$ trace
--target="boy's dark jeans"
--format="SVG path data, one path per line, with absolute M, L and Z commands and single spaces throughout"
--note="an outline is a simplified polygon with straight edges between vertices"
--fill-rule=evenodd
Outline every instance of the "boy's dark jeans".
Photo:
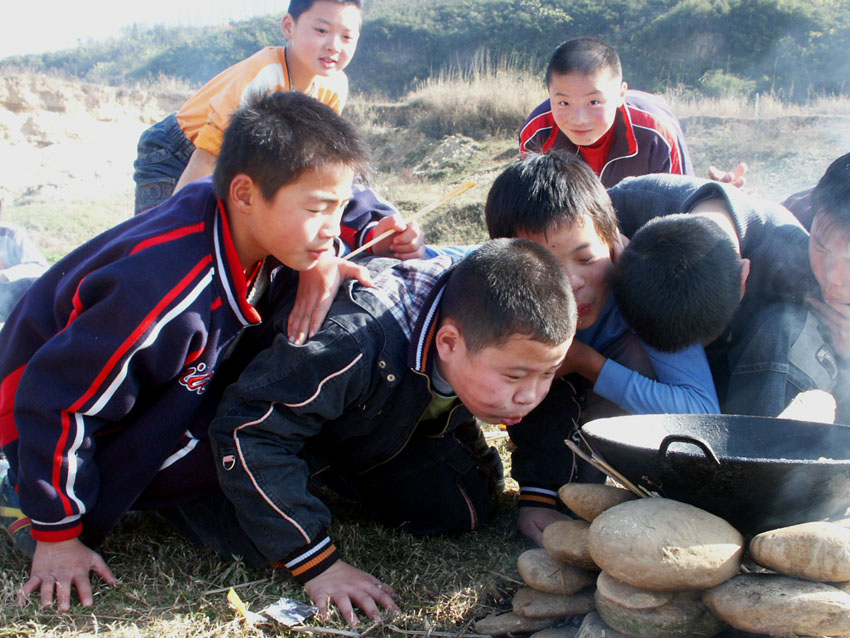
M 817 321 L 802 304 L 775 302 L 758 308 L 755 312 L 741 315 L 745 318 L 732 324 L 732 337 L 730 341 L 720 339 L 706 347 L 723 413 L 762 416 L 776 416 L 784 410 L 795 396 L 803 391 L 819 389 L 833 394 L 838 401 L 842 400 L 839 384 L 840 366 L 834 352 L 820 333 Z
M 144 131 L 140 137 L 137 150 L 137 158 L 134 163 L 134 179 L 136 183 L 135 198 L 135 213 L 138 214 L 163 202 L 170 197 L 195 148 L 194 144 L 187 138 L 177 122 L 176 114 L 172 113 L 163 120 Z
M 384 524 L 418 535 L 465 532 L 475 529 L 488 520 L 502 486 L 503 470 L 501 459 L 496 449 L 488 446 L 477 423 L 470 421 L 443 437 L 415 436 L 396 457 L 360 476 L 328 467 L 318 475 L 323 485 L 362 504 L 368 513 Z M 233 505 L 221 491 L 191 503 L 159 511 L 163 517 L 185 536 L 198 545 L 205 545 L 227 560 L 239 555 L 247 565 L 256 568 L 268 566 L 270 560 L 263 557 L 239 525 Z

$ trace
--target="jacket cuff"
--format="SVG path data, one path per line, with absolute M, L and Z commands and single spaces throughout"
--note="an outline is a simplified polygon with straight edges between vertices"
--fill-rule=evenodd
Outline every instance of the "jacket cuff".
M 290 570 L 292 576 L 298 583 L 303 584 L 325 571 L 339 559 L 337 549 L 327 534 L 323 532 L 308 545 L 300 548 L 278 563 L 272 563 L 277 567 L 282 567 Z
M 518 507 L 532 507 L 552 509 L 558 509 L 559 500 L 556 491 L 546 488 L 528 485 L 521 485 L 518 503 Z
M 43 525 L 36 521 L 32 521 L 31 526 L 31 535 L 36 541 L 49 542 L 60 542 L 76 538 L 82 534 L 82 524 L 78 519 L 72 526 L 59 529 L 52 525 Z

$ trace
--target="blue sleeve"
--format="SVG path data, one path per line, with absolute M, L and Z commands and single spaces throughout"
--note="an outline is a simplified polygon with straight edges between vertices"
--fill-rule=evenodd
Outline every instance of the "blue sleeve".
M 426 245 L 426 257 L 428 259 L 440 256 L 446 256 L 455 257 L 462 259 L 481 246 L 477 244 L 465 245 L 456 246 L 452 245 L 446 246 L 438 246 Z
M 610 359 L 605 362 L 594 387 L 596 393 L 613 402 L 628 412 L 636 414 L 671 413 L 720 413 L 719 403 L 705 352 L 702 346 L 695 345 L 673 353 L 665 353 L 653 348 L 642 342 L 659 380 L 653 380 Z

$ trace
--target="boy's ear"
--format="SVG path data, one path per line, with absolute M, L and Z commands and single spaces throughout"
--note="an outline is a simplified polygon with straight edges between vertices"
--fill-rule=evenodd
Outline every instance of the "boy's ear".
M 442 325 L 438 329 L 435 338 L 435 342 L 439 359 L 445 362 L 451 361 L 454 358 L 464 349 L 463 337 L 459 327 L 454 321 L 448 319 L 443 321 Z
M 295 21 L 289 13 L 284 15 L 281 24 L 281 30 L 285 39 L 288 41 L 290 40 L 294 29 Z
M 751 263 L 748 258 L 741 258 L 741 299 L 744 295 L 746 290 L 746 283 L 748 276 L 750 272 Z
M 627 82 L 623 81 L 620 86 L 619 99 L 619 106 L 622 106 L 625 102 L 625 98 L 628 87 Z
M 238 212 L 247 213 L 251 211 L 255 202 L 257 195 L 257 189 L 254 180 L 246 174 L 240 173 L 233 177 L 230 186 L 229 195 L 231 205 L 236 208 Z

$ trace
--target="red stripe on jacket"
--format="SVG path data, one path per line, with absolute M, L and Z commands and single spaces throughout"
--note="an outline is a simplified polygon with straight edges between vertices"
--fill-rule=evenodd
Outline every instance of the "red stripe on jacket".
M 199 275 L 212 263 L 212 256 L 207 255 L 174 287 L 160 301 L 113 354 L 90 386 L 77 401 L 61 414 L 62 432 L 54 452 L 54 464 L 51 482 L 60 497 L 67 515 L 73 514 L 70 502 L 61 485 L 61 476 L 64 463 L 64 456 L 67 442 L 69 438 L 73 415 L 78 412 L 97 394 L 127 353 L 144 335 L 155 322 L 180 295 L 198 279 Z

